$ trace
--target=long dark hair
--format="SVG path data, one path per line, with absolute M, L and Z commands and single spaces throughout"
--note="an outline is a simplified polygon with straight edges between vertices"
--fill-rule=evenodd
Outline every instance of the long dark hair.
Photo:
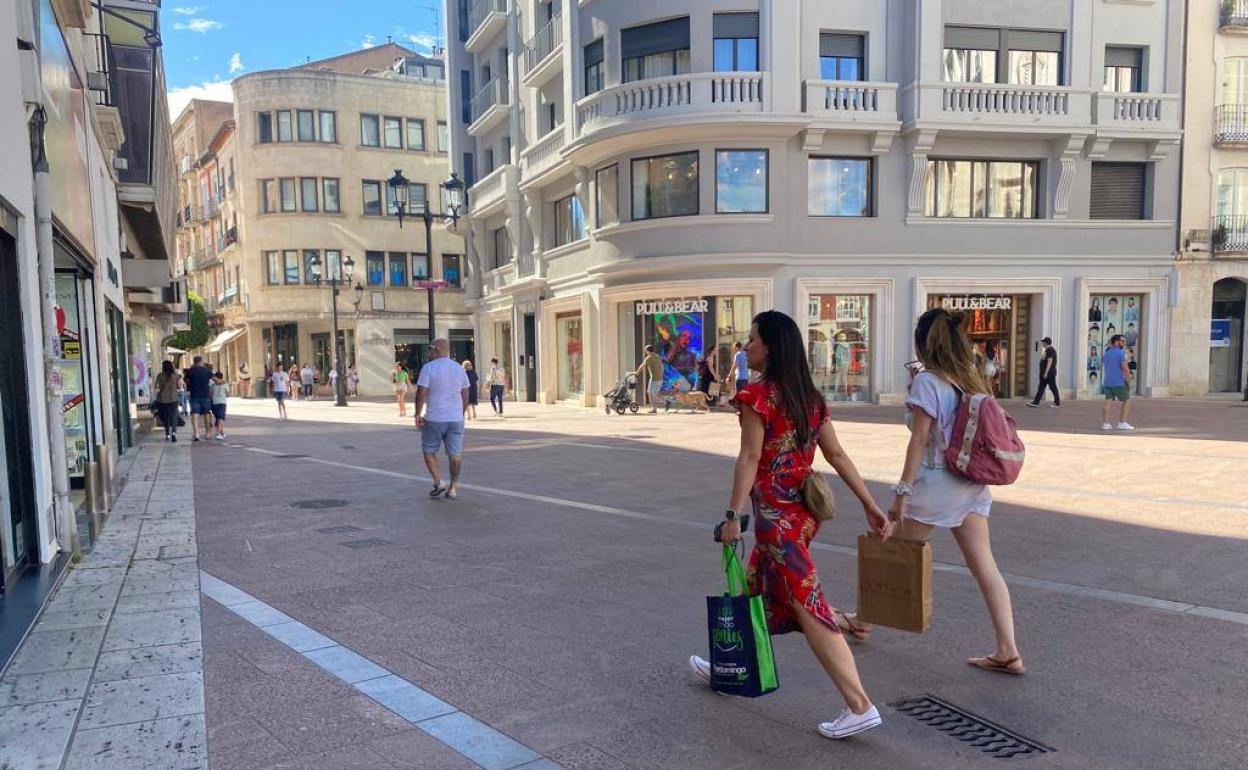
M 807 359 L 804 341 L 797 324 L 787 314 L 772 310 L 760 313 L 752 319 L 759 338 L 768 350 L 766 367 L 762 377 L 776 386 L 780 405 L 794 427 L 800 447 L 804 447 L 812 440 L 811 413 L 817 407 L 821 422 L 826 412 L 826 403 L 814 384 Z
M 915 343 L 916 351 L 926 371 L 933 372 L 966 394 L 990 393 L 986 383 L 976 364 L 976 352 L 964 328 L 966 317 L 963 313 L 950 311 L 938 307 L 927 311 L 920 318 L 915 329 Z
M 173 374 L 175 370 L 174 364 L 169 360 L 162 360 L 161 368 L 162 374 Z

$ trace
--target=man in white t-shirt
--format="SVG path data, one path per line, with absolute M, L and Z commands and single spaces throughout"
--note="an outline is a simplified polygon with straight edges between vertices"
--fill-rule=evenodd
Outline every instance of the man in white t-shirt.
M 285 401 L 289 386 L 289 375 L 285 372 L 282 364 L 278 364 L 270 377 L 274 395 L 279 411 L 279 419 L 286 420 L 287 416 Z
M 449 358 L 449 342 L 445 339 L 435 339 L 430 347 L 431 360 L 421 367 L 417 381 L 415 401 L 416 424 L 422 431 L 422 448 L 424 460 L 433 480 L 433 487 L 428 495 L 435 498 L 445 494 L 448 500 L 457 499 L 457 489 L 462 463 L 464 428 L 464 414 L 469 402 L 469 380 L 463 367 Z M 449 458 L 450 484 L 443 487 L 436 452 L 444 444 Z

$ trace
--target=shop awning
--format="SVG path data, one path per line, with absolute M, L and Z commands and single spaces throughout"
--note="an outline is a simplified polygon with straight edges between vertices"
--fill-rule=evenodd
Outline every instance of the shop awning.
M 171 346 L 166 346 L 166 355 L 183 355 L 187 353 L 187 351 Z
M 213 353 L 217 352 L 224 346 L 246 332 L 246 327 L 227 330 L 220 333 L 205 347 L 206 352 Z

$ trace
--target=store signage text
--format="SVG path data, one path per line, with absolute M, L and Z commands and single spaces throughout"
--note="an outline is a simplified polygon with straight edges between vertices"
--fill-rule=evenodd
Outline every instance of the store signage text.
M 693 300 L 659 301 L 637 302 L 635 306 L 636 315 L 643 316 L 689 313 L 708 313 L 708 301 L 704 299 Z
M 1008 311 L 1012 309 L 1012 297 L 1008 296 L 943 296 L 941 302 L 941 307 L 948 310 L 1003 310 Z

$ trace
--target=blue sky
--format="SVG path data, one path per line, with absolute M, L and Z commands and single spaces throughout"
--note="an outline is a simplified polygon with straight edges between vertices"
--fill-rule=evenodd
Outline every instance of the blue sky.
M 211 0 L 204 2 L 165 0 L 162 13 L 162 36 L 172 119 L 191 98 L 230 99 L 229 80 L 247 72 L 286 67 L 386 42 L 388 36 L 401 45 L 426 53 L 435 42 L 441 42 L 441 0 L 394 0 L 370 3 L 351 0 Z

